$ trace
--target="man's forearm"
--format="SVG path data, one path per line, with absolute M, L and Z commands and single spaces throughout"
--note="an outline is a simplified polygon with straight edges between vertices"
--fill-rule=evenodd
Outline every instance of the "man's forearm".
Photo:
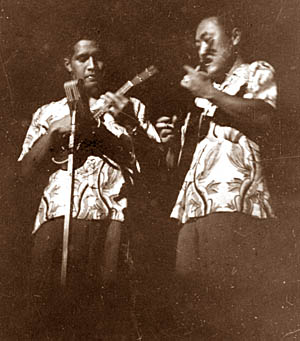
M 274 110 L 271 105 L 259 99 L 247 99 L 229 95 L 221 91 L 218 90 L 214 91 L 212 96 L 209 100 L 216 105 L 221 109 L 235 121 L 251 126 L 259 128 L 263 128 L 270 127 L 271 121 L 271 117 Z
M 35 143 L 30 151 L 26 154 L 21 162 L 20 170 L 21 172 L 21 176 L 25 178 L 31 176 L 37 168 L 41 166 L 46 161 L 47 165 L 50 160 L 52 153 L 51 151 L 52 147 L 52 143 L 53 137 L 49 133 L 44 135 Z

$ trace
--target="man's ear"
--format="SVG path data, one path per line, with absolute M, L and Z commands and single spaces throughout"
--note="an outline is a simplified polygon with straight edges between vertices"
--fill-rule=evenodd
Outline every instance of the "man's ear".
M 64 58 L 64 63 L 65 67 L 69 73 L 72 73 L 72 68 L 70 58 Z
M 240 43 L 241 39 L 242 33 L 240 29 L 236 27 L 232 31 L 232 38 L 231 36 L 233 46 L 237 46 Z

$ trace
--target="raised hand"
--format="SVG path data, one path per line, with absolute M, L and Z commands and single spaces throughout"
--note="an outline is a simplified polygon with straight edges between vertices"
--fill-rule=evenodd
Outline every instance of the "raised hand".
M 168 144 L 172 143 L 178 134 L 180 132 L 175 128 L 175 124 L 177 121 L 177 117 L 178 116 L 174 115 L 171 117 L 164 116 L 159 118 L 156 123 L 156 128 L 159 134 L 162 143 L 168 143 Z
M 200 71 L 197 68 L 195 69 L 190 66 L 186 65 L 185 64 L 184 68 L 187 72 L 187 74 L 182 78 L 180 85 L 192 92 L 195 96 L 208 99 L 211 99 L 216 91 L 209 76 L 206 72 Z
M 106 92 L 105 94 L 101 96 L 99 101 L 96 103 L 99 105 L 99 109 L 97 111 L 96 115 L 97 117 L 100 113 L 100 116 L 106 113 L 109 113 L 114 116 L 115 119 L 119 119 L 120 117 L 119 113 L 125 108 L 129 102 L 129 99 L 122 95 L 117 94 L 110 92 Z

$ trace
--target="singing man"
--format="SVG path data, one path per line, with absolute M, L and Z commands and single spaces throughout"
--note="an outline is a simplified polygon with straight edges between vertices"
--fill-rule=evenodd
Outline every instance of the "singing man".
M 125 223 L 129 206 L 128 201 L 140 169 L 135 151 L 135 140 L 140 133 L 144 142 L 146 134 L 149 143 L 160 141 L 155 129 L 145 118 L 145 105 L 138 100 L 109 92 L 103 94 L 103 78 L 105 67 L 103 60 L 104 52 L 94 37 L 82 36 L 70 45 L 70 51 L 64 60 L 65 67 L 72 79 L 82 81 L 80 112 L 76 113 L 77 120 L 74 153 L 74 171 L 72 201 L 72 216 L 70 233 L 67 281 L 67 288 L 71 288 L 73 303 L 77 312 L 86 304 L 86 309 L 90 309 L 89 304 L 99 300 L 103 293 L 99 288 L 115 286 L 120 279 L 118 275 L 119 256 L 121 241 L 126 228 Z M 64 216 L 66 209 L 66 199 L 69 194 L 67 164 L 68 146 L 71 129 L 71 117 L 67 97 L 39 108 L 34 114 L 24 142 L 22 152 L 19 158 L 21 165 L 21 174 L 23 179 L 34 179 L 37 174 L 50 171 L 48 183 L 44 189 L 34 224 L 31 272 L 31 294 L 35 299 L 34 315 L 38 317 L 43 306 L 52 305 L 55 300 L 54 292 L 59 291 Z M 53 315 L 72 309 L 58 304 L 52 311 Z M 87 316 L 85 332 L 93 321 Z M 106 319 L 117 319 L 117 310 L 112 318 L 107 311 Z M 45 318 L 47 325 L 52 321 Z
M 195 44 L 199 62 L 198 67 L 184 66 L 186 73 L 181 82 L 182 87 L 189 91 L 194 98 L 194 108 L 187 116 L 181 127 L 177 130 L 176 117 L 163 117 L 158 120 L 157 127 L 160 131 L 160 135 L 168 150 L 169 169 L 178 165 L 185 170 L 180 190 L 171 215 L 180 225 L 177 246 L 176 269 L 177 279 L 182 283 L 185 295 L 190 294 L 190 306 L 177 304 L 182 316 L 189 328 L 200 328 L 207 323 L 225 338 L 226 333 L 222 334 L 223 320 L 230 316 L 230 308 L 235 296 L 244 285 L 254 286 L 258 291 L 256 267 L 258 260 L 263 261 L 268 230 L 266 224 L 268 220 L 274 217 L 262 162 L 261 148 L 268 138 L 276 111 L 276 102 L 277 92 L 273 67 L 264 61 L 245 62 L 241 54 L 240 47 L 243 36 L 240 28 L 231 12 L 206 17 L 198 23 L 195 36 Z M 231 297 L 225 306 L 226 310 L 222 310 L 221 302 L 226 297 Z M 205 310 L 211 310 L 211 315 L 205 314 Z M 238 329 L 243 331 L 243 325 L 239 324 Z M 229 339 L 235 339 L 236 335 L 231 334 Z M 238 324 L 239 320 L 233 318 L 234 322 Z

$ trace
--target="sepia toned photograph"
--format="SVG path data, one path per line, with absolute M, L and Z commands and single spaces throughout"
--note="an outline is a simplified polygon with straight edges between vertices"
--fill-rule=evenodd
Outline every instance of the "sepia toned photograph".
M 73 341 L 247 341 L 300 340 L 300 120 L 298 116 L 300 109 L 300 2 L 296 0 L 85 0 L 0 0 L 0 128 L 2 173 L 0 185 L 0 340 Z

